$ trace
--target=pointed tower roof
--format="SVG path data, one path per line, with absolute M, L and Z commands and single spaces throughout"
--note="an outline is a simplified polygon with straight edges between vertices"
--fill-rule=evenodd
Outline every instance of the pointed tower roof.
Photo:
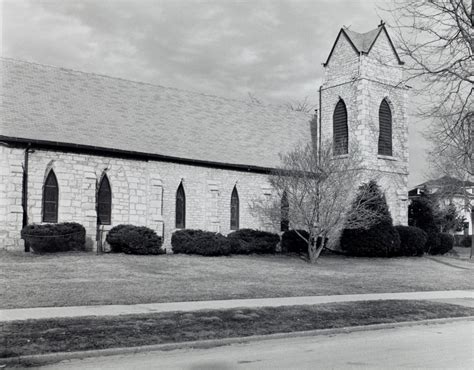
M 384 22 L 381 22 L 378 27 L 365 33 L 361 33 L 351 30 L 347 27 L 343 27 L 340 31 L 333 46 L 329 55 L 326 61 L 323 65 L 325 66 L 328 64 L 331 57 L 334 49 L 340 37 L 346 37 L 349 42 L 357 54 L 369 54 L 372 47 L 375 43 L 381 33 L 385 32 L 386 35 L 397 59 L 399 64 L 405 64 L 400 58 L 386 29 Z

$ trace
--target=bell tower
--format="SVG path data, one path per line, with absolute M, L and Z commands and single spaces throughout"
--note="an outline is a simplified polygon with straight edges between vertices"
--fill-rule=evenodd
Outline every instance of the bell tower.
M 407 114 L 408 88 L 403 82 L 403 64 L 391 40 L 385 25 L 382 21 L 377 28 L 361 34 L 344 27 L 340 31 L 324 65 L 325 70 L 324 82 L 320 89 L 320 140 L 333 142 L 334 156 L 349 156 L 356 146 L 361 157 L 364 176 L 368 180 L 374 179 L 383 188 L 395 224 L 407 224 L 408 174 L 408 118 Z

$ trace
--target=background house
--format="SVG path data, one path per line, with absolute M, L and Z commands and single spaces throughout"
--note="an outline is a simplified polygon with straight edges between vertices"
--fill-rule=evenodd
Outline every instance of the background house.
M 435 195 L 440 207 L 445 207 L 452 203 L 455 207 L 459 214 L 465 218 L 465 223 L 464 230 L 457 231 L 456 234 L 472 235 L 472 223 L 471 214 L 474 203 L 474 182 L 468 181 L 464 181 L 448 176 L 443 177 L 425 182 L 409 190 L 409 199 L 415 199 L 425 195 Z

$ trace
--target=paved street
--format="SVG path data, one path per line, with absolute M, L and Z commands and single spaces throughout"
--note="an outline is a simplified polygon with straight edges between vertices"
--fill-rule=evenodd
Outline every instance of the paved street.
M 166 352 L 156 352 L 68 361 L 47 367 L 49 369 L 190 369 L 291 369 L 372 368 L 446 368 L 470 369 L 474 368 L 474 320 L 441 324 L 419 325 L 391 329 L 322 336 L 281 339 L 234 345 L 209 349 L 181 350 Z

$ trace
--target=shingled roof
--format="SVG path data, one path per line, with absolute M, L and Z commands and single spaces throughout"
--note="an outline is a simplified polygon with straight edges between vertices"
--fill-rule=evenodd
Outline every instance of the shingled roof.
M 0 58 L 1 78 L 1 98 L 0 139 L 4 141 L 11 139 L 20 139 L 91 146 L 102 148 L 153 154 L 177 158 L 237 165 L 273 168 L 280 164 L 279 155 L 311 139 L 309 114 L 292 111 L 280 106 L 262 105 L 138 82 L 4 58 Z
M 340 37 L 346 37 L 349 42 L 352 46 L 355 52 L 359 54 L 369 54 L 372 47 L 382 32 L 385 33 L 392 48 L 399 64 L 405 64 L 400 58 L 396 50 L 385 26 L 385 23 L 381 22 L 378 27 L 365 33 L 361 33 L 351 30 L 347 27 L 341 28 L 326 61 L 323 65 L 326 66 L 329 62 L 335 47 Z

